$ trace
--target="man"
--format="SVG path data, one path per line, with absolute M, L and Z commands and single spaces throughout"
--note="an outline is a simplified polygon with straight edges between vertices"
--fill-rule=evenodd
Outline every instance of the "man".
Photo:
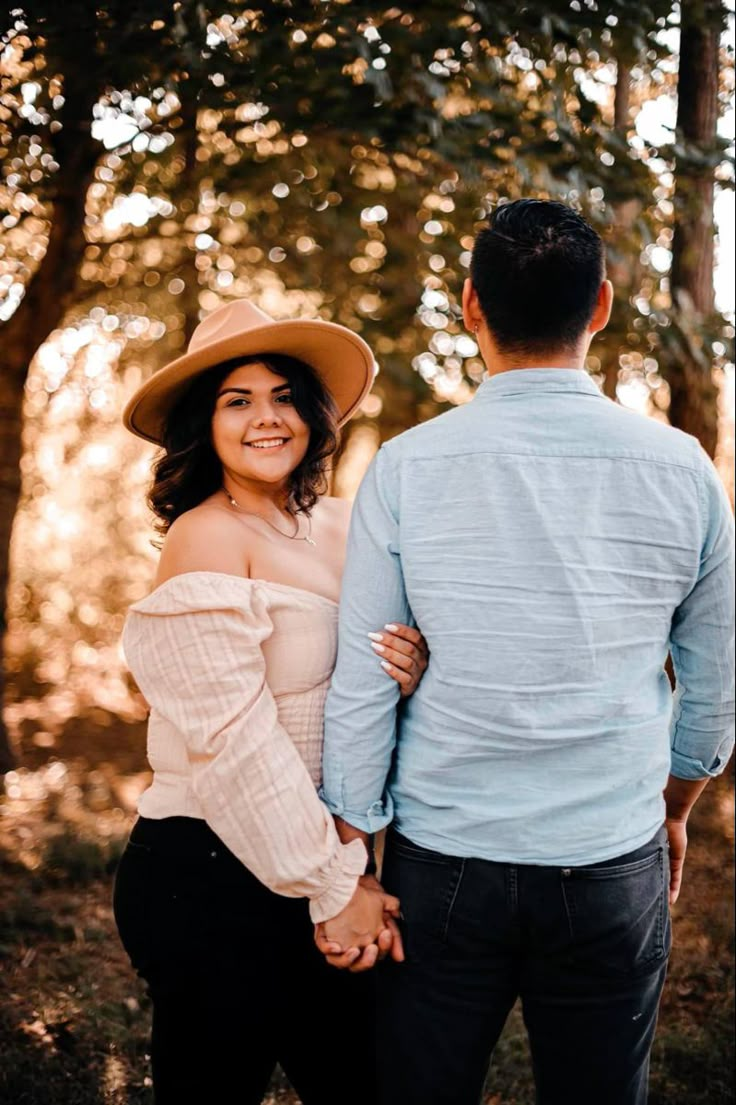
M 669 906 L 680 889 L 688 813 L 709 778 L 723 770 L 732 747 L 733 539 L 731 511 L 714 468 L 693 438 L 610 403 L 583 369 L 591 339 L 608 321 L 612 294 L 599 237 L 583 219 L 560 203 L 524 200 L 499 207 L 477 239 L 463 297 L 464 323 L 475 335 L 489 373 L 472 402 L 400 436 L 381 448 L 356 499 L 341 603 L 339 656 L 327 710 L 323 793 L 346 839 L 369 836 L 388 825 L 383 884 L 402 901 L 406 962 L 379 967 L 382 1105 L 477 1105 L 493 1048 L 516 996 L 521 996 L 541 1105 L 640 1105 L 646 1100 L 649 1055 L 670 944 Z M 396 721 L 396 687 L 382 677 L 370 645 L 386 663 L 392 657 L 367 635 L 379 623 L 412 616 L 428 641 L 431 662 L 422 682 Z M 674 705 L 664 665 L 669 650 L 677 677 Z

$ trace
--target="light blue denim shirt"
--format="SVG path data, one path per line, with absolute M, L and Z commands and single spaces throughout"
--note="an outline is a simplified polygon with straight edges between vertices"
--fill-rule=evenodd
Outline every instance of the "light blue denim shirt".
M 374 832 L 392 821 L 412 841 L 443 853 L 527 864 L 586 864 L 620 855 L 647 842 L 664 820 L 663 791 L 669 772 L 689 780 L 715 775 L 724 768 L 733 744 L 733 526 L 731 509 L 714 467 L 694 438 L 610 402 L 583 371 L 541 368 L 512 371 L 485 380 L 473 401 L 401 435 L 382 447 L 365 477 L 354 506 L 341 604 L 338 658 L 326 712 L 323 797 L 332 811 L 363 830 Z M 398 688 L 382 671 L 366 634 L 387 622 L 414 619 L 432 651 L 429 666 L 415 694 L 397 710 Z M 664 669 L 669 648 L 679 681 L 674 699 Z

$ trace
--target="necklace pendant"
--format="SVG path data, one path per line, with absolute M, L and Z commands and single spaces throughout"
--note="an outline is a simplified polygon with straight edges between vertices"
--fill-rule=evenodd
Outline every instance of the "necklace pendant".
M 316 543 L 312 537 L 307 535 L 304 539 L 310 546 L 315 547 L 316 547 Z

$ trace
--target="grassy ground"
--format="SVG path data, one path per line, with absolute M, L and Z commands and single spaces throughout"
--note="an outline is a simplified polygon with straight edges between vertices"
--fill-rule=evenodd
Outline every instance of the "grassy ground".
M 80 722 L 49 751 L 30 745 L 24 750 L 22 769 L 7 778 L 0 816 L 0 1104 L 22 1105 L 151 1105 L 147 1054 L 148 1003 L 117 943 L 110 904 L 112 875 L 137 796 L 146 779 L 142 758 L 143 736 L 139 726 L 101 725 L 98 718 Z M 732 888 L 733 807 L 730 780 L 719 780 L 708 789 L 693 817 L 685 888 L 675 916 L 675 945 L 653 1058 L 651 1105 L 725 1105 L 733 1100 L 733 941 Z M 487 1089 L 486 1105 L 533 1105 L 526 1041 L 519 1013 L 514 1010 L 498 1048 Z M 269 1101 L 274 1105 L 298 1105 L 282 1078 L 275 1078 Z

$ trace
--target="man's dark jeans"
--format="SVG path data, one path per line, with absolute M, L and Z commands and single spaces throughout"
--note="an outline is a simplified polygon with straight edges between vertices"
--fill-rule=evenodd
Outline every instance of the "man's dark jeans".
M 402 966 L 387 962 L 379 971 L 379 1027 L 380 1105 L 478 1105 L 492 1052 L 514 1000 L 520 996 L 532 1053 L 538 1105 L 645 1105 L 650 1052 L 671 940 L 668 900 L 669 863 L 665 828 L 647 844 L 626 855 L 593 866 L 573 868 L 523 866 L 447 856 L 423 849 L 395 832 L 388 833 L 382 880 L 386 890 L 401 897 L 407 960 Z

